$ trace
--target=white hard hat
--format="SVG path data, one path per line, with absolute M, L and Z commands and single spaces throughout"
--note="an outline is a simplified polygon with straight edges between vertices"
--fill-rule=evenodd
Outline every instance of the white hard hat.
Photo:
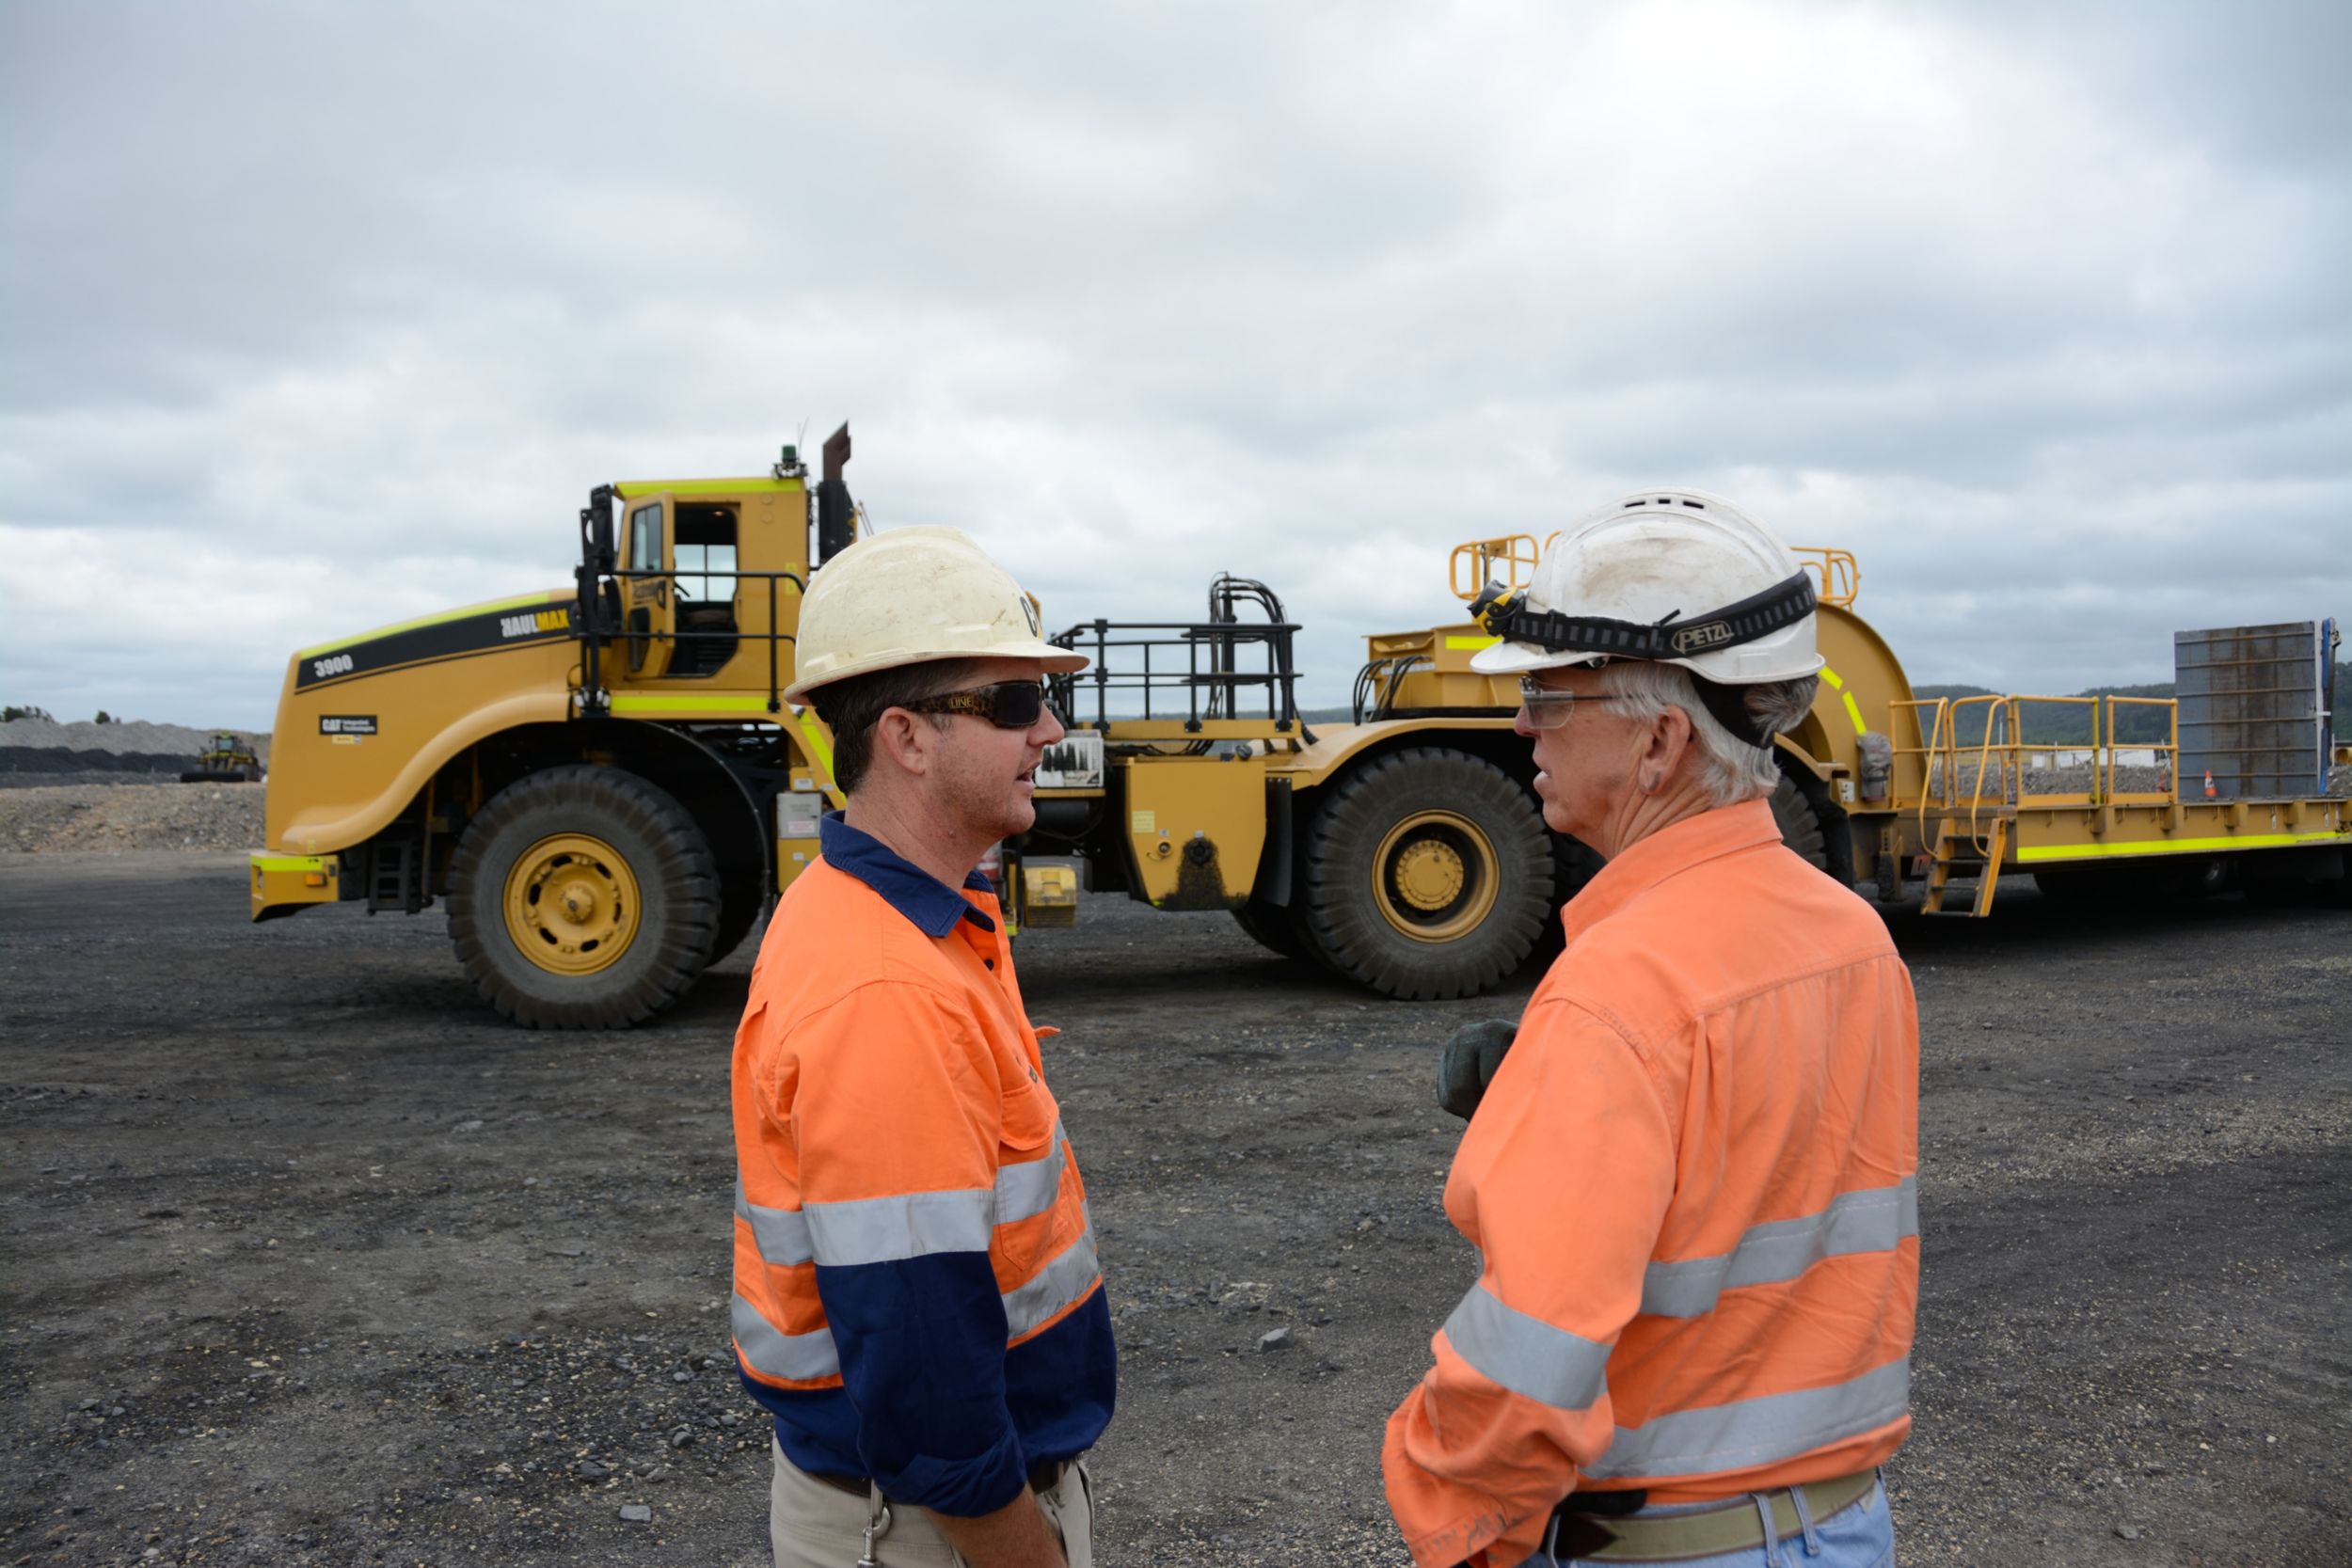
M 993 657 L 1035 659 L 1055 674 L 1087 667 L 1089 657 L 1043 641 L 1037 607 L 1012 578 L 961 531 L 945 527 L 905 527 L 876 533 L 849 546 L 815 572 L 801 605 L 792 683 L 783 696 L 801 703 L 812 689 L 853 676 L 934 660 Z
M 1635 657 L 1681 666 L 1706 680 L 1727 685 L 1759 684 L 1813 675 L 1825 662 L 1816 651 L 1814 580 L 1774 532 L 1722 498 L 1697 490 L 1666 488 L 1637 491 L 1592 511 L 1563 531 L 1542 556 L 1532 582 L 1522 594 L 1490 586 L 1472 606 L 1472 614 L 1504 641 L 1473 656 L 1471 667 L 1482 673 L 1510 673 Z

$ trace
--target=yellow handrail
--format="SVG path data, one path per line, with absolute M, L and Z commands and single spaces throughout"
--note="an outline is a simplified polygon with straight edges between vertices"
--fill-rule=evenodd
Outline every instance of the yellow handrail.
M 2105 760 L 2105 785 L 2101 798 L 2113 803 L 2156 804 L 2175 804 L 2179 800 L 2178 755 L 2178 704 L 2174 699 L 2142 698 L 2110 695 L 2104 699 L 2109 709 L 2106 724 L 2108 745 Z M 2169 718 L 2169 736 L 2165 744 L 2150 748 L 2161 752 L 2164 786 L 2155 792 L 2118 790 L 2114 778 L 2120 749 L 2120 726 L 2112 709 L 2117 705 L 2159 706 L 2167 710 Z
M 1506 588 L 1521 588 L 1530 585 L 1541 552 L 1533 535 L 1518 533 L 1491 539 L 1466 542 L 1454 546 L 1449 565 L 1452 592 L 1464 602 L 1474 599 L 1488 581 L 1499 581 Z M 1470 568 L 1466 583 L 1464 567 Z
M 1799 557 L 1802 565 L 1817 577 L 1817 594 L 1821 603 L 1840 607 L 1850 607 L 1858 595 L 1859 573 L 1856 560 L 1851 552 L 1834 547 L 1813 546 L 1791 546 L 1792 553 Z
M 2106 796 L 2101 786 L 2106 771 L 2101 762 L 2110 754 L 2102 748 L 2102 709 L 2096 697 L 2057 697 L 2033 695 L 2010 697 L 2013 713 L 2025 704 L 2078 705 L 2089 709 L 2090 726 L 2088 746 L 2079 741 L 2025 742 L 2022 714 L 2018 712 L 2011 730 L 2018 738 L 2009 744 L 2017 764 L 2017 804 L 2022 805 L 2098 805 Z M 2090 786 L 2079 794 L 2069 792 L 2026 795 L 2026 763 L 2031 755 L 2052 755 L 2086 750 L 2086 763 L 2091 775 Z

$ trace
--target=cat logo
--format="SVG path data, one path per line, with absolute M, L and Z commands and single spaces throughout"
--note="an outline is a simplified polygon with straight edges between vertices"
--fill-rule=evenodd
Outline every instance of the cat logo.
M 508 640 L 569 630 L 569 613 L 567 610 L 559 609 L 531 613 L 502 615 L 500 623 L 501 639 Z

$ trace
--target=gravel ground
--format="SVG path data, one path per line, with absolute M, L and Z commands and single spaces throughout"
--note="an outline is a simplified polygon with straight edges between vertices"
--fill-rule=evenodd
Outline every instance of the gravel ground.
M 498 1024 L 455 973 L 441 915 L 372 920 L 347 906 L 250 927 L 237 856 L 11 856 L 0 863 L 0 1562 L 357 1564 L 761 1563 L 766 1439 L 724 1360 L 730 1190 L 726 1060 L 751 954 L 739 951 L 657 1026 L 619 1036 L 532 1036 Z M 2054 907 L 2017 881 L 1989 923 L 1889 915 L 1921 995 L 1923 1278 L 1915 1437 L 1890 1468 L 1905 1562 L 2337 1565 L 2352 1560 L 2352 911 L 2259 909 L 2237 897 L 2089 911 Z M 1386 1005 L 1268 958 L 1225 921 L 1087 897 L 1078 928 L 1025 936 L 1021 962 L 1067 1122 L 1088 1175 L 1122 1351 L 1120 1412 L 1096 1459 L 1106 1563 L 1402 1564 L 1377 1484 L 1379 1427 L 1476 1267 L 1438 1207 L 1456 1127 L 1429 1104 L 1433 1043 L 1467 1019 L 1513 1011 L 1527 987 L 1470 1004 Z
M 83 784 L 56 787 L 24 787 L 0 790 L 0 855 L 90 851 L 113 854 L 152 851 L 252 849 L 263 847 L 265 784 Z

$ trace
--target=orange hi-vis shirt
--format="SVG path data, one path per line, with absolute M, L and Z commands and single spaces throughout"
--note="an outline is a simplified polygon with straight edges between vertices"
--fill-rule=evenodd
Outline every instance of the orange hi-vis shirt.
M 1885 1461 L 1909 1433 L 1909 1367 L 1917 1291 L 1916 1157 L 1917 1022 L 1910 978 L 1873 909 L 1785 848 L 1767 803 L 1756 800 L 1688 818 L 1633 845 L 1607 865 L 1563 911 L 1568 943 L 1525 1008 L 1515 1040 L 1463 1138 L 1444 1193 L 1448 1217 L 1481 1252 L 1481 1275 L 1433 1341 L 1435 1365 L 1389 1421 L 1382 1458 L 1389 1500 L 1417 1564 L 1506 1568 L 1535 1553 L 1554 1508 L 1573 1490 L 1645 1489 L 1652 1503 L 1693 1501 L 1844 1476 Z
M 733 1107 L 739 1170 L 734 1229 L 733 1338 L 744 1386 L 775 1418 L 778 1445 L 803 1471 L 877 1481 L 889 1498 L 963 1517 L 990 1513 L 1021 1495 L 1035 1465 L 1074 1458 L 1100 1438 L 1115 1405 L 1115 1349 L 1084 1189 L 1023 1005 L 996 901 L 983 878 L 950 889 L 833 814 L 820 824 L 821 857 L 784 895 L 764 937 L 733 1056 Z

